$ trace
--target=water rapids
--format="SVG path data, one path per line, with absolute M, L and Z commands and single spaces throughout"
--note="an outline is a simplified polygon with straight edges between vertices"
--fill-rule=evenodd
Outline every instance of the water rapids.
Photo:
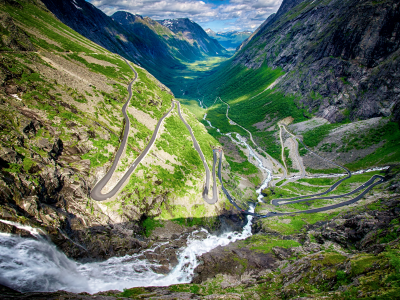
M 251 235 L 252 216 L 247 216 L 248 222 L 241 232 L 228 232 L 218 236 L 211 234 L 205 229 L 193 232 L 188 239 L 187 247 L 181 249 L 178 258 L 178 265 L 167 275 L 155 273 L 151 268 L 159 265 L 138 258 L 140 254 L 121 257 L 114 257 L 102 262 L 86 263 L 78 263 L 66 257 L 64 253 L 58 251 L 55 245 L 37 235 L 35 239 L 25 238 L 0 232 L 0 283 L 16 290 L 23 292 L 39 291 L 44 292 L 62 290 L 77 293 L 81 292 L 96 293 L 101 291 L 116 290 L 141 286 L 166 286 L 181 283 L 189 283 L 193 278 L 194 270 L 199 264 L 198 257 L 203 254 L 219 246 L 224 246 L 237 240 L 245 239 Z M 200 239 L 195 235 L 202 231 L 207 235 L 204 239 Z M 33 233 L 38 231 L 25 225 L 24 229 L 27 229 Z M 154 251 L 159 245 L 144 251 Z
M 167 275 L 155 273 L 152 269 L 160 266 L 141 258 L 143 252 L 133 255 L 121 257 L 114 257 L 102 262 L 86 263 L 80 263 L 70 259 L 57 249 L 55 245 L 45 239 L 39 230 L 25 225 L 3 220 L 1 222 L 29 231 L 36 239 L 25 238 L 5 233 L 0 233 L 0 283 L 21 292 L 47 292 L 61 290 L 78 293 L 83 292 L 94 293 L 110 290 L 122 290 L 128 288 L 143 286 L 166 286 L 181 283 L 188 283 L 193 279 L 195 269 L 199 264 L 199 256 L 219 246 L 224 246 L 235 241 L 244 239 L 251 236 L 252 215 L 247 215 L 247 223 L 241 232 L 234 231 L 216 235 L 211 234 L 205 229 L 194 231 L 188 238 L 187 247 L 180 249 L 178 257 L 178 265 Z M 246 140 L 237 133 L 224 134 L 230 137 L 231 141 L 246 147 L 249 151 L 249 157 L 254 157 L 258 163 L 259 168 L 267 173 L 267 177 L 257 191 L 259 195 L 258 199 L 262 198 L 261 190 L 266 187 L 271 179 L 271 172 L 264 165 L 253 149 L 247 144 Z M 145 251 L 154 251 L 163 244 L 159 244 Z M 204 239 L 199 238 L 199 231 L 206 235 Z M 249 210 L 254 213 L 254 206 Z M 236 134 L 236 139 L 231 135 Z M 207 119 L 210 126 L 214 128 L 211 124 Z

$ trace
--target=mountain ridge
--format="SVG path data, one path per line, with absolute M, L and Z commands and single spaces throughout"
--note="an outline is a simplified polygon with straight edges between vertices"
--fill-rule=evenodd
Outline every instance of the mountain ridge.
M 158 20 L 156 21 L 168 28 L 173 32 L 177 34 L 180 33 L 195 45 L 196 43 L 201 50 L 209 55 L 223 55 L 226 51 L 216 40 L 210 39 L 206 32 L 203 29 L 203 28 L 188 18 L 179 18 L 177 19 L 172 19 Z
M 123 12 L 116 13 L 114 18 L 107 15 L 87 1 L 83 0 L 44 0 L 43 2 L 51 12 L 65 24 L 89 39 L 111 51 L 117 53 L 126 58 L 139 64 L 148 70 L 155 76 L 164 83 L 169 82 L 170 78 L 169 73 L 186 68 L 184 64 L 181 60 L 190 61 L 200 58 L 204 55 L 224 55 L 224 49 L 215 41 L 207 40 L 204 36 L 200 39 L 200 43 L 196 45 L 190 40 L 186 40 L 176 36 L 170 41 L 157 33 L 157 29 L 155 25 L 155 21 L 149 18 L 137 17 L 136 23 L 131 14 L 131 22 L 122 16 Z M 200 26 L 196 25 L 190 26 L 198 31 Z M 161 29 L 161 33 L 167 31 L 166 29 Z M 177 52 L 174 48 L 178 48 Z
M 167 53 L 171 59 L 175 60 L 178 58 L 183 60 L 190 61 L 200 58 L 204 55 L 201 49 L 195 47 L 187 40 L 177 35 L 159 23 L 147 17 L 143 17 L 138 15 L 135 16 L 129 13 L 120 11 L 113 14 L 112 18 L 121 25 L 129 32 L 133 34 L 138 34 L 141 36 L 146 36 L 146 47 L 153 50 L 157 49 L 157 56 L 159 51 L 164 54 Z

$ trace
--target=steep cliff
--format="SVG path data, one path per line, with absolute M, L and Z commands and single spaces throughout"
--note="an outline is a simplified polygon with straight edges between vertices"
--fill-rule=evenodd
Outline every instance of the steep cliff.
M 398 89 L 399 81 L 399 65 L 400 27 L 398 21 L 400 14 L 400 7 L 397 1 L 313 1 L 297 1 L 289 0 L 284 2 L 275 16 L 263 25 L 247 44 L 236 56 L 233 63 L 252 68 L 258 68 L 265 64 L 272 68 L 281 68 L 288 74 L 278 85 L 278 90 L 298 96 L 297 105 L 333 122 L 341 121 L 348 117 L 352 120 L 391 115 L 392 106 L 400 97 Z

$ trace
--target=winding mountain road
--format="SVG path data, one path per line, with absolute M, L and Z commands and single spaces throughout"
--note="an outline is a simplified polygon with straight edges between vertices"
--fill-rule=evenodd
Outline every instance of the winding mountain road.
M 132 85 L 138 79 L 138 74 L 130 64 L 124 59 L 135 74 L 135 78 L 129 83 L 128 88 L 129 95 L 128 99 L 121 109 L 125 119 L 124 135 L 119 148 L 115 156 L 114 161 L 110 169 L 106 174 L 95 186 L 91 192 L 92 199 L 98 201 L 103 201 L 109 199 L 115 195 L 129 178 L 143 159 L 144 159 L 151 149 L 156 139 L 162 123 L 169 115 L 177 105 L 179 117 L 185 125 L 191 136 L 194 147 L 198 153 L 203 163 L 206 173 L 206 178 L 202 196 L 204 201 L 210 204 L 215 204 L 218 200 L 218 191 L 216 179 L 216 165 L 219 153 L 219 161 L 218 176 L 222 190 L 232 205 L 236 208 L 244 213 L 263 218 L 281 215 L 288 215 L 296 213 L 311 213 L 320 212 L 340 207 L 354 203 L 360 199 L 375 186 L 385 181 L 385 177 L 378 175 L 374 175 L 365 183 L 347 194 L 315 198 L 316 197 L 329 193 L 345 180 L 351 177 L 351 173 L 348 169 L 322 157 L 309 149 L 307 147 L 300 138 L 289 132 L 283 124 L 282 126 L 293 138 L 297 140 L 309 151 L 320 158 L 333 164 L 345 170 L 349 175 L 345 178 L 341 179 L 324 192 L 316 194 L 285 199 L 273 200 L 271 204 L 278 205 L 283 205 L 279 202 L 296 203 L 307 201 L 325 199 L 334 199 L 350 195 L 358 192 L 364 189 L 364 191 L 356 197 L 341 203 L 320 208 L 297 212 L 280 213 L 276 212 L 270 212 L 266 214 L 261 214 L 246 212 L 238 206 L 224 186 L 222 179 L 222 150 L 218 149 L 213 149 L 213 193 L 211 198 L 208 196 L 210 188 L 210 170 L 200 147 L 196 139 L 190 126 L 183 117 L 179 101 L 172 101 L 171 109 L 159 120 L 148 144 L 141 154 L 135 160 L 128 170 L 110 192 L 103 194 L 101 191 L 111 178 L 115 171 L 119 161 L 127 144 L 130 128 L 129 118 L 126 111 L 132 97 Z M 258 148 L 257 144 L 253 141 L 251 133 L 243 127 L 232 121 L 228 117 L 229 105 L 224 102 L 228 107 L 226 115 L 228 119 L 248 132 L 253 143 Z
M 281 169 L 284 175 L 280 178 L 279 182 L 287 177 L 287 173 L 286 169 L 279 161 L 275 159 L 262 149 L 258 146 L 258 145 L 254 140 L 251 132 L 239 124 L 235 122 L 229 118 L 229 113 L 230 105 L 219 97 L 218 98 L 219 100 L 227 106 L 226 116 L 228 120 L 230 123 L 239 127 L 248 133 L 251 141 L 258 151 L 264 153 L 273 164 L 275 164 L 277 169 Z
M 93 200 L 100 201 L 106 200 L 110 198 L 115 195 L 120 188 L 128 177 L 129 170 L 126 174 L 110 192 L 106 194 L 102 194 L 101 191 L 108 182 L 112 176 L 117 166 L 121 156 L 126 146 L 130 129 L 130 123 L 129 118 L 126 112 L 128 106 L 132 97 L 132 87 L 133 83 L 137 80 L 138 75 L 134 68 L 124 59 L 124 60 L 129 66 L 135 74 L 135 78 L 129 83 L 128 88 L 129 95 L 128 99 L 122 108 L 122 112 L 124 116 L 125 120 L 125 125 L 123 138 L 121 142 L 120 146 L 117 152 L 113 163 L 110 169 L 106 174 L 95 186 L 91 191 L 91 196 Z
M 91 191 L 91 196 L 94 201 L 103 201 L 111 198 L 115 196 L 137 167 L 150 151 L 154 144 L 163 121 L 170 114 L 177 103 L 179 117 L 188 129 L 192 139 L 194 147 L 199 154 L 206 171 L 206 180 L 202 196 L 205 202 L 209 204 L 215 204 L 218 200 L 218 191 L 215 172 L 215 163 L 213 167 L 213 194 L 211 198 L 208 196 L 210 188 L 210 171 L 204 156 L 191 128 L 182 115 L 179 101 L 172 101 L 171 109 L 166 113 L 163 116 L 158 122 L 151 138 L 148 144 L 140 155 L 135 160 L 128 170 L 113 188 L 110 192 L 102 194 L 102 190 L 109 181 L 114 173 L 120 160 L 127 143 L 130 129 L 130 122 L 126 110 L 132 97 L 132 85 L 138 79 L 138 74 L 130 64 L 124 59 L 135 74 L 135 78 L 129 83 L 128 88 L 129 95 L 128 99 L 122 108 L 122 112 L 125 119 L 124 135 L 119 148 L 116 154 L 112 165 L 110 169 L 106 174 L 94 187 Z M 215 156 L 214 152 L 214 160 L 216 160 Z
M 222 190 L 232 205 L 234 205 L 235 208 L 243 212 L 245 212 L 242 208 L 239 207 L 229 193 L 225 188 L 223 184 L 222 177 L 221 168 L 222 170 L 222 150 L 218 150 L 216 149 L 212 152 L 214 152 L 214 158 L 213 165 L 213 169 L 215 169 L 215 167 L 217 160 L 217 156 L 215 155 L 219 154 L 219 160 L 218 177 L 220 181 L 221 187 Z M 247 212 L 246 213 L 254 215 L 254 213 Z
M 271 205 L 272 204 L 276 206 L 280 205 L 291 204 L 309 201 L 318 200 L 329 199 L 333 199 L 345 197 L 353 194 L 358 192 L 362 190 L 366 187 L 368 187 L 373 184 L 376 179 L 385 179 L 383 176 L 379 175 L 373 175 L 368 181 L 363 184 L 352 191 L 344 194 L 332 196 L 321 197 L 313 198 L 310 196 L 305 196 L 308 198 L 304 199 L 300 199 L 292 201 L 290 200 L 293 198 L 287 199 L 276 199 L 271 201 Z M 287 202 L 282 204 L 280 202 Z
M 331 199 L 338 198 L 353 194 L 360 191 L 365 188 L 363 192 L 354 198 L 340 203 L 324 207 L 313 209 L 296 212 L 270 212 L 266 214 L 261 214 L 249 212 L 245 211 L 236 204 L 234 200 L 229 193 L 224 187 L 222 180 L 222 176 L 221 172 L 222 166 L 222 150 L 214 150 L 214 154 L 217 153 L 220 155 L 219 159 L 218 177 L 220 181 L 222 189 L 231 204 L 235 206 L 239 210 L 246 214 L 252 215 L 260 218 L 264 218 L 282 215 L 289 215 L 303 213 L 314 213 L 321 212 L 345 206 L 352 204 L 358 201 L 373 188 L 377 185 L 385 181 L 385 177 L 378 175 L 373 175 L 370 180 L 369 180 L 361 186 L 349 193 L 341 195 L 310 199 L 295 201 L 289 203 L 295 203 L 303 201 L 317 200 L 322 199 Z M 214 168 L 216 163 L 216 156 L 214 155 Z M 376 179 L 380 179 L 379 180 L 375 182 Z
M 239 210 L 247 214 L 262 218 L 271 217 L 279 215 L 289 215 L 297 213 L 313 213 L 325 211 L 352 204 L 359 200 L 375 186 L 385 181 L 384 176 L 376 175 L 372 176 L 371 179 L 359 187 L 348 193 L 339 195 L 315 198 L 315 197 L 324 195 L 332 191 L 344 181 L 351 177 L 351 172 L 346 168 L 315 153 L 306 146 L 301 139 L 290 132 L 285 125 L 280 125 L 281 134 L 283 129 L 290 134 L 295 142 L 299 141 L 306 149 L 321 159 L 345 170 L 348 175 L 344 178 L 338 181 L 325 191 L 323 192 L 310 195 L 293 197 L 292 198 L 275 200 L 271 204 L 278 205 L 283 205 L 279 203 L 282 202 L 295 203 L 315 200 L 328 199 L 332 199 L 344 197 L 351 195 L 365 189 L 363 192 L 354 198 L 340 203 L 324 207 L 302 211 L 296 212 L 289 212 L 285 213 L 277 212 L 270 212 L 266 214 L 261 214 L 246 212 L 236 204 L 233 198 L 225 188 L 223 184 L 221 171 L 222 167 L 222 150 L 214 150 L 213 170 L 215 169 L 216 161 L 216 154 L 219 154 L 220 158 L 219 164 L 218 175 L 222 189 L 224 193 L 232 205 Z M 228 114 L 230 106 L 220 98 L 218 99 L 227 105 L 227 109 L 226 116 L 230 122 L 230 123 L 238 126 L 245 130 L 249 134 L 253 144 L 259 148 L 253 140 L 250 132 L 241 126 L 229 119 Z M 283 177 L 284 179 L 287 175 L 286 171 Z M 305 173 L 304 169 L 301 173 Z M 297 201 L 290 201 L 295 200 Z
M 298 175 L 294 177 L 289 177 L 285 178 L 284 176 L 279 179 L 272 182 L 271 181 L 271 186 L 276 186 L 276 184 L 286 179 L 280 186 L 282 187 L 283 186 L 290 182 L 295 181 L 301 178 L 304 178 L 306 174 L 305 168 L 300 157 L 298 150 L 298 143 L 296 139 L 292 137 L 291 136 L 291 140 L 292 142 L 293 140 L 294 146 L 291 150 L 294 154 L 298 165 L 300 170 L 300 175 Z M 277 123 L 280 129 L 279 134 L 282 151 L 281 152 L 281 158 L 284 163 L 287 173 L 288 171 L 286 161 L 284 153 L 284 149 L 285 149 L 283 140 L 282 135 L 282 124 Z
M 195 150 L 197 151 L 203 163 L 206 173 L 206 180 L 203 192 L 202 194 L 203 200 L 209 204 L 215 204 L 218 200 L 218 191 L 217 187 L 215 167 L 215 162 L 213 165 L 213 194 L 212 199 L 208 197 L 210 182 L 210 171 L 207 163 L 200 147 L 195 137 L 191 128 L 188 124 L 183 117 L 181 113 L 180 103 L 178 102 L 177 101 L 178 109 L 178 113 L 180 118 L 187 128 L 191 136 Z M 215 151 L 213 152 L 214 162 L 216 161 L 216 155 Z
M 301 139 L 287 130 L 286 126 L 282 125 L 280 125 L 280 127 L 285 129 L 293 138 L 297 140 L 310 152 L 321 159 L 338 167 L 344 169 L 347 173 L 348 175 L 335 183 L 325 191 L 323 192 L 305 196 L 299 196 L 286 199 L 276 200 L 279 201 L 288 201 L 298 199 L 308 198 L 325 195 L 326 194 L 332 191 L 344 181 L 350 178 L 351 176 L 351 171 L 346 168 L 338 164 L 319 155 L 311 150 L 305 145 Z M 276 205 L 278 204 L 273 204 Z

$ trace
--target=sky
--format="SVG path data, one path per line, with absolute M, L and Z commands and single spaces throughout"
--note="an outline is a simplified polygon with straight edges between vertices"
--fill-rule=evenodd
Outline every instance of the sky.
M 267 17 L 278 10 L 282 0 L 206 0 L 202 1 L 198 0 L 86 0 L 94 5 L 108 15 L 111 15 L 117 11 L 126 11 L 131 13 L 149 17 L 155 20 L 182 18 L 188 18 L 194 21 L 200 25 L 205 29 L 210 28 L 216 32 L 224 32 L 233 30 L 240 31 L 248 30 L 253 31 L 266 20 Z

